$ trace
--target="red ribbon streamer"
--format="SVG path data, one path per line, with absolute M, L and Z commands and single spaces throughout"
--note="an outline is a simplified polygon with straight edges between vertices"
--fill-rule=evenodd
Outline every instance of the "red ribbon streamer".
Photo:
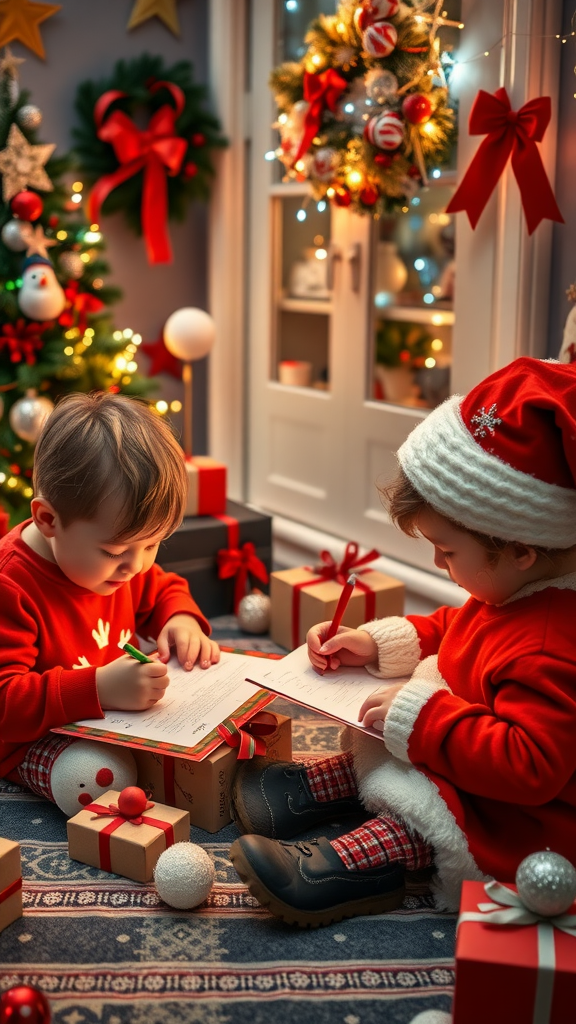
M 137 819 L 131 819 L 119 814 L 98 833 L 99 858 L 101 869 L 109 872 L 112 870 L 111 865 L 110 835 L 126 822 L 129 822 L 137 827 L 143 823 L 159 829 L 165 834 L 166 848 L 174 844 L 174 829 L 172 824 L 147 816 L 142 816 Z M 107 815 L 111 813 L 109 808 L 92 802 L 83 809 L 93 811 L 98 815 Z
M 0 891 L 0 904 L 4 902 L 15 893 L 22 889 L 22 877 L 18 878 L 4 889 L 5 890 Z
M 446 212 L 453 213 L 465 210 L 474 229 L 511 155 L 512 168 L 519 187 L 528 230 L 531 235 L 542 219 L 564 222 L 545 171 L 537 144 L 543 138 L 551 117 L 551 97 L 540 97 L 528 102 L 516 112 L 512 110 L 508 94 L 504 88 L 499 88 L 493 95 L 480 89 L 470 113 L 469 128 L 470 135 L 487 135 L 479 147 L 459 187 L 447 207 Z
M 236 719 L 228 718 L 217 727 L 218 734 L 231 748 L 238 748 L 237 760 L 251 759 L 255 755 L 264 755 L 266 751 L 266 743 L 263 737 L 273 734 L 277 727 L 277 719 L 272 713 L 261 712 L 243 726 L 238 725 Z
M 217 554 L 218 575 L 220 579 L 235 577 L 234 602 L 234 614 L 237 614 L 240 601 L 245 594 L 248 574 L 255 576 L 258 580 L 264 583 L 268 582 L 268 573 L 266 567 L 256 554 L 254 542 L 248 541 L 243 544 L 241 548 L 235 547 L 219 550 Z
M 318 574 L 316 579 L 301 582 L 293 585 L 292 596 L 292 648 L 299 647 L 300 601 L 300 593 L 302 589 L 327 581 L 334 581 L 344 585 L 351 571 L 355 572 L 358 577 L 369 570 L 360 566 L 365 566 L 379 556 L 379 552 L 374 548 L 365 555 L 358 558 L 358 544 L 354 542 L 349 542 L 346 547 L 343 559 L 340 563 L 336 562 L 328 550 L 321 550 L 320 555 L 321 563 L 315 567 L 309 566 L 304 567 L 309 571 Z M 357 577 L 355 587 L 365 594 L 365 621 L 373 618 L 375 614 L 375 594 L 367 584 Z
M 108 90 L 95 103 L 94 114 L 98 138 L 111 145 L 120 165 L 117 170 L 99 179 L 91 192 L 89 206 L 91 220 L 99 223 L 101 206 L 112 190 L 141 170 L 144 171 L 141 216 L 149 263 L 171 263 L 172 253 L 166 226 L 168 213 L 168 195 L 166 175 L 175 176 L 180 172 L 188 144 L 186 140 L 176 135 L 175 123 L 185 107 L 184 93 L 176 84 L 166 81 L 157 81 L 149 90 L 152 94 L 165 87 L 170 93 L 175 106 L 165 104 L 152 115 L 146 130 L 142 132 L 125 112 L 116 110 L 106 118 L 110 105 L 127 94 L 119 90 Z
M 318 134 L 325 106 L 333 113 L 339 98 L 348 86 L 347 81 L 331 68 L 319 74 L 304 72 L 303 91 L 304 99 L 310 103 L 304 122 L 304 132 L 297 151 L 293 161 L 293 166 L 308 149 L 313 139 Z

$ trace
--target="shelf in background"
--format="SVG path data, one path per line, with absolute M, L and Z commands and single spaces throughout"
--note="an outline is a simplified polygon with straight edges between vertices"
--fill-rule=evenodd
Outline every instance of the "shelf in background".
M 278 302 L 278 308 L 286 312 L 307 313 L 328 315 L 332 313 L 332 304 L 331 300 L 294 298 L 283 296 Z
M 380 319 L 420 323 L 438 326 L 452 326 L 456 320 L 453 310 L 434 307 L 415 307 L 396 305 L 389 305 L 376 308 L 376 317 Z

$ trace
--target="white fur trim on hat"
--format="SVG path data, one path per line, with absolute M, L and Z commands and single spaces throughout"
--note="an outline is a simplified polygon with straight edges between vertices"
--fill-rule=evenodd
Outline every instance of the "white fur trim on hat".
M 411 678 L 397 694 L 390 706 L 384 722 L 384 742 L 390 753 L 401 760 L 409 762 L 408 745 L 415 721 L 423 707 L 434 693 L 441 689 L 449 689 L 438 669 L 436 655 L 431 655 L 418 664 Z
M 397 616 L 388 617 L 361 625 L 359 629 L 368 632 L 376 642 L 378 649 L 378 668 L 371 666 L 365 666 L 371 674 L 384 678 L 390 678 L 411 675 L 421 656 L 421 650 L 418 634 L 413 624 L 403 617 Z
M 403 471 L 421 496 L 439 512 L 466 527 L 494 537 L 552 548 L 567 548 L 576 543 L 576 490 L 548 483 L 516 469 L 482 448 L 473 438 L 463 421 L 460 412 L 461 396 L 453 396 L 430 413 L 409 435 L 398 451 L 398 458 Z

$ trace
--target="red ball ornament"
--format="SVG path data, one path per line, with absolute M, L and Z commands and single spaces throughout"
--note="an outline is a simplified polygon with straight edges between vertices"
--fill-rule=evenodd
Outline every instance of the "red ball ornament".
M 420 93 L 414 93 L 407 96 L 404 100 L 402 106 L 402 111 L 407 121 L 414 125 L 422 123 L 429 120 L 432 113 L 433 106 L 431 101 L 428 96 Z
M 22 220 L 33 221 L 39 218 L 43 210 L 43 202 L 41 198 L 36 192 L 25 190 L 16 194 L 12 199 L 10 203 L 11 209 L 15 216 Z
M 374 157 L 374 163 L 378 166 L 382 168 L 389 168 L 393 161 L 393 157 L 386 153 L 377 153 Z
M 197 174 L 198 170 L 197 166 L 194 162 L 190 161 L 185 164 L 184 169 L 184 174 L 185 178 L 189 179 L 193 177 Z
M 410 178 L 416 179 L 421 177 L 421 173 L 419 169 L 416 165 L 411 165 L 408 169 L 407 173 Z
M 359 198 L 362 203 L 367 206 L 373 206 L 377 201 L 379 197 L 379 193 L 377 189 L 371 186 L 366 186 L 359 192 Z
M 48 220 L 48 224 L 51 228 L 55 228 L 58 224 L 59 222 L 59 218 L 57 214 L 54 213 L 49 216 Z
M 193 134 L 190 141 L 193 146 L 198 147 L 205 145 L 206 141 L 206 136 L 202 133 L 198 132 Z
M 7 990 L 0 997 L 0 1024 L 49 1024 L 51 1017 L 50 1005 L 43 993 L 37 989 L 26 985 L 20 985 Z
M 341 207 L 349 207 L 352 201 L 352 197 L 349 191 L 345 189 L 340 189 L 335 192 L 334 197 L 335 204 Z
M 145 792 L 140 788 L 136 786 L 130 786 L 121 791 L 118 798 L 118 808 L 120 812 L 124 817 L 129 818 L 138 817 L 145 809 L 148 801 Z

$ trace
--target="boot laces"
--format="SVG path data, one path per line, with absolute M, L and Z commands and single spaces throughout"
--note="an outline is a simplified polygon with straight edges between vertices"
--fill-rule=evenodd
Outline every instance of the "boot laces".
M 318 846 L 318 839 L 313 839 L 306 842 L 302 841 L 298 841 L 294 843 L 289 843 L 284 841 L 280 841 L 280 845 L 290 849 L 293 848 L 297 850 L 305 856 L 309 857 L 313 856 L 314 851 L 310 849 L 310 846 Z

